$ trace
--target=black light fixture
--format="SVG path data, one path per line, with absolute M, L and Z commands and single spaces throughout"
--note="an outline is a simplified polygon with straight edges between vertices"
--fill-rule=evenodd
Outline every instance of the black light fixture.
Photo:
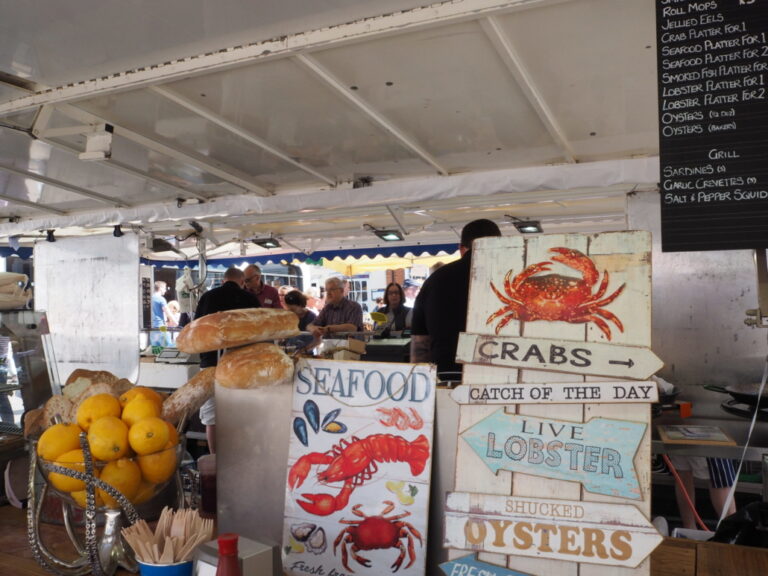
M 118 224 L 114 226 L 113 235 L 115 237 L 122 237 L 124 234 L 121 228 L 121 224 Z
M 373 233 L 382 240 L 388 242 L 400 241 L 404 240 L 404 236 L 399 230 L 393 229 L 378 229 L 368 224 L 363 224 L 363 228 Z
M 270 235 L 269 237 L 261 238 L 256 238 L 252 240 L 253 243 L 258 245 L 266 249 L 270 249 L 279 248 L 281 245 L 277 239 Z
M 49 242 L 55 242 L 56 240 L 54 236 L 54 229 L 48 229 L 46 232 L 46 240 Z
M 505 215 L 506 218 L 510 220 L 519 233 L 524 234 L 542 233 L 544 231 L 539 220 L 525 220 L 509 215 Z

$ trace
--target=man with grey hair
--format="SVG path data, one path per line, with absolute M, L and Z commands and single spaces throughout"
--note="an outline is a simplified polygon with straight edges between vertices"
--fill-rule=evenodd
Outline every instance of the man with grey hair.
M 356 302 L 348 299 L 344 293 L 344 280 L 339 277 L 329 277 L 325 282 L 326 294 L 325 305 L 316 319 L 308 326 L 308 330 L 316 337 L 331 337 L 334 333 L 346 332 L 359 332 L 363 330 L 363 315 L 361 306 Z

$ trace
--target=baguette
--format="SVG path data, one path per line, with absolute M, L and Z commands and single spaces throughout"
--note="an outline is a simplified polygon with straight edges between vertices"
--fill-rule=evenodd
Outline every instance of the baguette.
M 281 348 L 271 343 L 258 343 L 228 352 L 222 356 L 217 367 L 215 376 L 216 382 L 222 386 L 230 388 L 254 388 L 263 386 L 283 384 L 292 380 L 294 369 L 293 361 Z
M 297 315 L 289 310 L 266 308 L 246 308 L 219 312 L 201 317 L 186 325 L 179 334 L 176 341 L 177 349 L 187 353 L 200 353 L 235 347 L 270 340 L 287 338 L 299 334 L 298 325 L 299 320 Z
M 185 413 L 191 414 L 199 409 L 205 401 L 212 397 L 214 392 L 214 374 L 217 367 L 209 367 L 203 369 L 186 383 L 175 391 L 162 404 L 162 418 L 175 425 L 181 420 Z

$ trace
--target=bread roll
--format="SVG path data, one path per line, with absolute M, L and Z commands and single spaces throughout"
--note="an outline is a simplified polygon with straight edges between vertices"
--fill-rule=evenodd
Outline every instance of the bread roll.
M 203 369 L 185 384 L 176 390 L 163 402 L 162 411 L 162 417 L 173 424 L 177 424 L 185 414 L 191 415 L 201 407 L 204 402 L 214 395 L 214 376 L 216 367 L 209 367 Z
M 37 408 L 26 412 L 23 416 L 23 435 L 25 439 L 39 436 L 46 428 L 44 420 L 44 408 Z
M 229 352 L 222 356 L 216 369 L 216 382 L 225 387 L 232 388 L 250 388 L 287 383 L 293 379 L 294 363 L 281 348 L 271 343 L 260 343 L 236 349 Z
M 184 327 L 177 337 L 176 345 L 179 350 L 188 353 L 200 353 L 235 347 L 262 341 L 287 338 L 299 334 L 298 325 L 298 316 L 289 310 L 266 308 L 247 308 L 214 313 L 197 319 Z

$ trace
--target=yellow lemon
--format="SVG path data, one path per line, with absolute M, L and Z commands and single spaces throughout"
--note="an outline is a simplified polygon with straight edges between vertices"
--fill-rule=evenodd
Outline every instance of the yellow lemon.
M 81 508 L 86 508 L 86 490 L 72 491 L 70 495 Z M 103 506 L 103 501 L 97 492 L 95 495 L 95 506 L 99 507 Z
M 127 426 L 120 418 L 113 416 L 107 416 L 94 421 L 91 425 L 88 434 L 88 440 L 93 457 L 99 460 L 108 461 L 116 460 L 125 456 L 129 447 L 129 430 Z
M 146 455 L 141 455 L 137 457 L 138 463 L 144 480 L 154 483 L 161 483 L 166 481 L 172 477 L 176 470 L 177 462 L 176 451 L 176 447 L 171 445 L 169 441 L 164 450 Z
M 121 492 L 124 496 L 130 500 L 135 498 L 141 484 L 141 471 L 136 463 L 132 460 L 123 458 L 108 463 L 101 472 L 100 479 L 107 483 Z M 112 508 L 118 508 L 120 507 L 116 499 L 112 498 L 106 491 L 99 489 L 98 492 L 107 507 Z
M 48 476 L 48 480 L 49 484 L 58 490 L 64 492 L 69 492 L 83 490 L 85 489 L 85 482 L 66 475 L 51 472 Z M 76 449 L 67 452 L 61 455 L 55 460 L 55 464 L 59 465 L 63 467 L 81 472 L 85 472 L 85 458 L 81 449 Z
M 175 447 L 179 442 L 179 436 L 178 432 L 175 427 L 170 422 L 166 421 L 165 422 L 169 430 L 169 438 L 168 442 Z
M 95 421 L 106 416 L 111 416 L 120 417 L 121 413 L 121 408 L 118 399 L 111 395 L 106 393 L 102 394 L 97 394 L 86 399 L 80 403 L 77 409 L 76 418 L 77 423 L 84 431 L 88 432 L 91 424 Z
M 156 417 L 150 417 L 137 421 L 129 430 L 128 437 L 131 448 L 139 455 L 144 455 L 159 451 L 169 442 L 169 428 L 166 422 L 160 418 Z
M 124 406 L 122 413 L 122 420 L 130 427 L 145 418 L 156 417 L 160 417 L 161 413 L 161 406 L 140 392 Z
M 155 390 L 151 388 L 142 386 L 135 386 L 124 393 L 119 397 L 119 401 L 122 407 L 125 407 L 127 403 L 134 399 L 137 395 L 142 394 L 147 398 L 152 400 L 161 406 L 164 400 L 163 396 Z
M 142 481 L 139 487 L 135 496 L 132 500 L 132 503 L 136 505 L 141 504 L 149 500 L 154 496 L 156 489 L 156 484 L 144 481 Z
M 65 453 L 80 447 L 79 436 L 82 430 L 78 425 L 69 423 L 58 423 L 46 429 L 40 437 L 37 446 L 38 455 L 45 460 L 51 461 Z

